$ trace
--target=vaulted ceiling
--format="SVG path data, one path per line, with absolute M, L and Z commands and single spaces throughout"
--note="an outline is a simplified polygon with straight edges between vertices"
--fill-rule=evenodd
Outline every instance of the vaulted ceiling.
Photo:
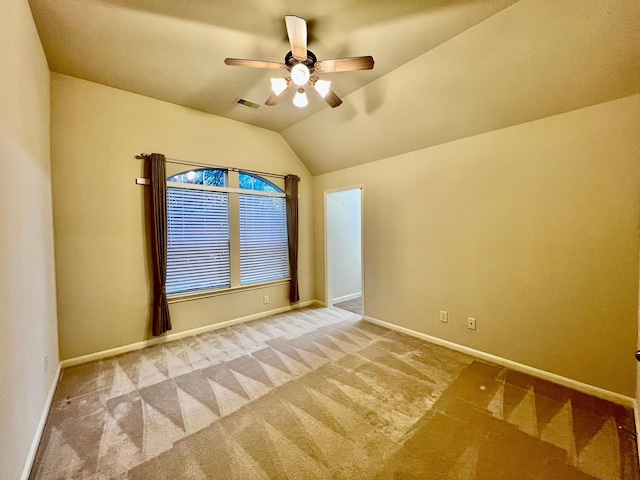
M 314 175 L 380 159 L 634 94 L 640 92 L 640 3 L 636 0 L 560 0 L 325 0 L 318 2 L 283 0 L 29 0 L 51 70 L 61 73 L 233 119 L 279 132 Z M 225 66 L 225 57 L 251 58 L 282 62 L 289 49 L 284 20 L 286 14 L 300 15 L 308 21 L 309 47 L 319 59 L 371 55 L 375 58 L 374 70 L 324 74 L 344 103 L 333 110 L 319 97 L 309 94 L 310 106 L 300 109 L 291 104 L 292 92 L 275 107 L 265 106 L 273 71 Z M 255 111 L 233 104 L 237 96 L 262 105 Z

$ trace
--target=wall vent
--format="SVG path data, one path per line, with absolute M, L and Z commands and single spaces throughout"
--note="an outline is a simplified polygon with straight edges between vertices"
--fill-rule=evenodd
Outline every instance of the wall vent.
M 239 106 L 240 106 L 251 109 L 252 110 L 256 110 L 261 106 L 258 104 L 250 101 L 239 97 L 237 97 L 234 101 L 233 103 Z

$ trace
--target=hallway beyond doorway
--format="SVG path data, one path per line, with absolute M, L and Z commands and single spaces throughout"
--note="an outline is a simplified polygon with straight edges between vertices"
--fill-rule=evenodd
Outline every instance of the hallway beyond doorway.
M 363 313 L 362 304 L 363 299 L 361 295 L 360 297 L 334 304 L 335 307 L 360 315 Z

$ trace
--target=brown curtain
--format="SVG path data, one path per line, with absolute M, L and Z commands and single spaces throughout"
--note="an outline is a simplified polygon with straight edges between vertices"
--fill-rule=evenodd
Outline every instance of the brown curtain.
M 151 209 L 152 247 L 154 286 L 153 313 L 152 318 L 152 332 L 155 337 L 171 329 L 170 317 L 166 292 L 167 250 L 167 197 L 165 163 L 165 155 L 154 153 L 149 156 L 151 175 Z
M 292 175 L 285 176 L 285 184 L 287 219 L 288 247 L 291 282 L 290 287 L 290 302 L 298 302 L 300 298 L 299 294 L 298 279 L 298 189 L 299 177 Z

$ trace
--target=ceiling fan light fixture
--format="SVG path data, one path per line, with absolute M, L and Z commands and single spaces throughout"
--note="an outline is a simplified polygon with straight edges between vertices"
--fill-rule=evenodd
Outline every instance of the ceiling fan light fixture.
M 308 67 L 301 63 L 299 63 L 291 68 L 291 77 L 293 81 L 296 85 L 301 86 L 305 85 L 309 80 L 310 76 L 310 72 Z
M 315 88 L 322 98 L 326 97 L 330 90 L 331 85 L 331 81 L 325 80 L 317 80 L 315 83 Z
M 293 100 L 293 104 L 297 107 L 302 108 L 307 106 L 308 104 L 308 100 L 306 94 L 302 88 L 299 88 L 297 91 Z
M 363 56 L 328 59 L 318 61 L 316 55 L 307 48 L 307 23 L 304 18 L 294 15 L 286 15 L 285 20 L 287 35 L 291 49 L 285 56 L 283 63 L 270 61 L 235 58 L 227 58 L 223 61 L 226 65 L 275 70 L 285 70 L 291 74 L 285 78 L 271 78 L 271 84 L 272 94 L 265 100 L 265 105 L 274 106 L 293 88 L 297 90 L 293 103 L 301 109 L 309 104 L 303 86 L 308 85 L 316 91 L 331 108 L 339 107 L 343 102 L 331 88 L 331 82 L 325 80 L 319 81 L 318 74 L 374 69 L 374 60 L 372 56 Z M 257 109 L 257 104 L 242 99 L 233 103 Z
M 279 95 L 287 88 L 288 84 L 288 82 L 286 78 L 271 78 L 271 82 L 272 90 L 275 95 Z

